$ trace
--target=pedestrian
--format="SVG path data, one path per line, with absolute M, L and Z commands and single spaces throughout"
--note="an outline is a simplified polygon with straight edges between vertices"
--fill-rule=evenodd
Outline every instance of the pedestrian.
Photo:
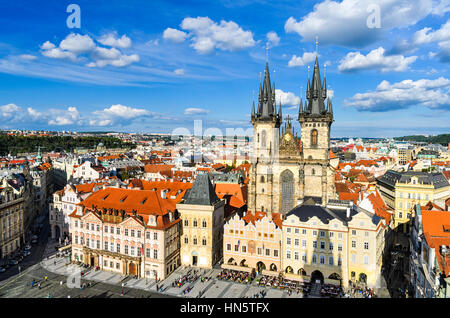
M 121 291 L 121 296 L 125 295 L 124 294 L 123 291 L 123 287 Z
M 46 282 L 48 279 L 48 277 L 46 275 L 44 279 L 45 279 Z

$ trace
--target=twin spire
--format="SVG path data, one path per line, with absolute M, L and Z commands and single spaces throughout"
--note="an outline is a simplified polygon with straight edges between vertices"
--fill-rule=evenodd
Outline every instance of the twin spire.
M 332 104 L 331 98 L 327 98 L 326 78 L 324 77 L 323 83 L 321 80 L 318 58 L 316 56 L 313 74 L 311 81 L 308 79 L 305 104 L 301 98 L 299 106 L 299 118 L 309 116 L 326 116 L 332 119 L 333 115 Z M 280 101 L 278 112 L 275 100 L 275 84 L 271 83 L 268 63 L 266 63 L 264 78 L 264 82 L 260 86 L 258 98 L 258 106 L 255 110 L 255 104 L 253 101 L 251 117 L 252 123 L 256 121 L 273 121 L 280 125 L 282 121 L 282 116 L 281 103 Z M 325 108 L 325 99 L 327 99 L 327 104 Z

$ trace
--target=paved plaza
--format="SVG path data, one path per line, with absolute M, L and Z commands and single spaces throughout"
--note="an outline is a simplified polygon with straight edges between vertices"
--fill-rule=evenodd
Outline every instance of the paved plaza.
M 293 293 L 290 295 L 285 291 L 269 287 L 258 287 L 255 281 L 251 284 L 246 284 L 219 280 L 216 278 L 222 269 L 216 268 L 208 270 L 202 269 L 186 268 L 180 267 L 176 270 L 164 280 L 157 283 L 154 279 L 150 279 L 142 278 L 138 279 L 122 276 L 118 274 L 100 270 L 90 270 L 86 272 L 83 267 L 69 263 L 67 257 L 57 257 L 51 254 L 52 247 L 48 247 L 49 252 L 44 255 L 48 256 L 41 263 L 42 267 L 51 272 L 63 276 L 69 276 L 79 272 L 84 272 L 83 280 L 114 285 L 121 287 L 123 283 L 124 288 L 140 290 L 157 293 L 161 296 L 183 297 L 198 298 L 201 292 L 201 298 L 251 298 L 263 291 L 266 293 L 265 298 L 304 298 L 302 293 Z M 209 278 L 202 282 L 200 278 L 193 282 L 186 282 L 181 287 L 173 286 L 174 282 L 188 273 L 190 271 L 196 271 L 196 275 Z M 157 292 L 156 285 L 159 285 L 160 291 Z M 189 288 L 189 292 L 185 291 Z

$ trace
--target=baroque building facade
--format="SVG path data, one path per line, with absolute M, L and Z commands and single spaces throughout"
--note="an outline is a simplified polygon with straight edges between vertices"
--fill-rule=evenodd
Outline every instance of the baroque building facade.
M 333 120 L 333 113 L 331 99 L 327 98 L 326 79 L 321 83 L 318 59 L 316 58 L 312 80 L 308 80 L 305 105 L 301 100 L 299 106 L 298 121 L 301 127 L 301 139 L 294 130 L 289 115 L 284 126 L 280 130 L 283 119 L 281 105 L 277 107 L 275 101 L 275 84 L 271 83 L 268 63 L 266 66 L 263 86 L 260 85 L 257 111 L 253 103 L 251 118 L 253 130 L 254 149 L 250 177 L 248 203 L 249 210 L 255 212 L 280 213 L 284 215 L 298 205 L 309 199 L 319 204 L 325 204 L 331 199 L 336 199 L 336 194 L 334 182 L 334 169 L 330 164 L 330 131 Z

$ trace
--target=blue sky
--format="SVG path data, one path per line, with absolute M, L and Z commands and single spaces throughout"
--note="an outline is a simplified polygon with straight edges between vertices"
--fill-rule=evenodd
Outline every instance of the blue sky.
M 258 90 L 260 72 L 264 71 L 267 45 L 269 45 L 269 66 L 277 91 L 277 98 L 283 105 L 283 114 L 297 115 L 299 97 L 305 94 L 309 66 L 313 66 L 315 54 L 315 36 L 319 39 L 319 61 L 323 77 L 325 63 L 328 88 L 332 92 L 335 121 L 332 127 L 332 137 L 356 136 L 387 137 L 411 134 L 430 134 L 449 133 L 450 81 L 447 74 L 450 61 L 450 43 L 449 0 L 419 0 L 268 1 L 262 0 L 178 1 L 96 1 L 52 1 L 38 3 L 34 1 L 0 2 L 0 128 L 91 131 L 169 132 L 182 126 L 192 131 L 194 120 L 202 120 L 202 128 L 215 127 L 225 132 L 225 128 L 249 128 L 252 99 Z M 78 4 L 81 14 L 81 28 L 68 28 L 66 7 L 71 3 Z

